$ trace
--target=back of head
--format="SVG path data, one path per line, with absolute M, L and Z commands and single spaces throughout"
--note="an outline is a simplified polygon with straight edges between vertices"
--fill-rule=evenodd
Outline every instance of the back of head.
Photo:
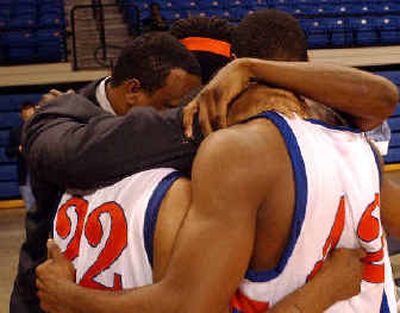
M 127 47 L 122 51 L 113 69 L 111 80 L 111 84 L 115 87 L 121 85 L 123 82 L 134 78 L 140 81 L 142 89 L 152 92 L 162 87 L 165 83 L 167 77 L 172 69 L 181 69 L 189 73 L 197 76 L 201 75 L 200 67 L 195 57 L 175 38 L 167 33 L 159 33 L 153 32 L 138 37 Z
M 169 32 L 178 39 L 195 55 L 199 62 L 202 70 L 202 78 L 204 84 L 209 81 L 215 72 L 227 64 L 231 59 L 231 47 L 233 27 L 229 22 L 223 19 L 215 17 L 211 18 L 198 16 L 179 20 L 173 24 Z
M 291 61 L 308 61 L 307 50 L 307 39 L 299 23 L 294 17 L 287 13 L 277 10 L 266 9 L 257 11 L 254 13 L 245 17 L 235 30 L 233 37 L 233 51 L 239 57 L 252 57 L 270 60 Z

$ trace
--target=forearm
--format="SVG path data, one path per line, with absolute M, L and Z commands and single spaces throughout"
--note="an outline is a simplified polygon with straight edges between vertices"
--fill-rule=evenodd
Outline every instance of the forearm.
M 312 281 L 302 287 L 298 289 L 284 298 L 276 305 L 269 310 L 268 313 L 322 313 L 330 306 L 335 303 L 322 291 L 326 286 L 321 287 L 318 282 Z
M 171 296 L 167 290 L 162 292 L 158 285 L 153 285 L 146 287 L 118 292 L 106 291 L 85 288 L 68 281 L 64 281 L 57 287 L 58 299 L 58 306 L 66 308 L 73 313 L 136 313 L 134 312 L 146 313 L 173 312 L 174 308 L 169 305 Z
M 378 125 L 385 119 L 390 116 L 395 108 L 398 98 L 398 91 L 396 86 L 389 81 L 382 77 L 351 68 L 336 65 L 307 62 L 283 62 L 265 61 L 254 59 L 242 59 L 243 67 L 247 68 L 250 76 L 256 79 L 264 81 L 269 84 L 289 90 L 326 105 L 334 109 L 348 114 L 355 118 L 354 123 L 363 130 L 368 130 Z

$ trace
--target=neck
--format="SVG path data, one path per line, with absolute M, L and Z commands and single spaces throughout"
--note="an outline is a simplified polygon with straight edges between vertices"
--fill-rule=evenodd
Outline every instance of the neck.
M 310 117 L 308 110 L 304 103 L 292 93 L 281 89 L 272 88 L 261 85 L 253 84 L 233 102 L 228 118 L 228 124 L 231 125 L 236 124 L 260 113 L 266 111 L 274 111 L 290 117 L 296 114 L 301 117 L 306 118 Z
M 106 83 L 106 88 L 105 86 L 106 91 L 106 95 L 111 105 L 111 106 L 117 115 L 122 115 L 126 114 L 127 110 L 126 111 L 126 106 L 124 103 L 124 97 L 120 94 L 122 94 L 120 89 L 122 88 L 121 86 L 113 87 L 109 84 L 111 83 Z

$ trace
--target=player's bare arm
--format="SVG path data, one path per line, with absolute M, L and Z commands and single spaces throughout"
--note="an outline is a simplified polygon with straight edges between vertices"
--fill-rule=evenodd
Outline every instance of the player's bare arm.
M 363 264 L 360 260 L 363 254 L 360 250 L 339 249 L 333 252 L 320 271 L 313 280 L 283 299 L 275 306 L 268 311 L 271 313 L 298 313 L 300 307 L 302 313 L 320 313 L 322 309 L 328 307 L 338 301 L 349 298 L 355 295 L 359 292 L 361 278 L 363 270 Z M 49 284 L 53 283 L 55 289 L 60 288 L 63 292 L 63 298 L 73 296 L 74 302 L 79 308 L 85 303 L 80 303 L 81 299 L 96 300 L 88 296 L 94 296 L 86 289 L 74 284 L 68 284 L 74 280 L 72 264 L 64 258 L 59 249 L 54 242 L 49 242 L 48 246 L 50 253 L 50 258 L 47 262 L 40 266 L 39 272 L 46 277 L 45 281 Z M 44 306 L 45 310 L 51 312 L 68 312 L 69 309 L 61 303 L 57 301 L 51 306 L 52 301 L 48 301 L 49 305 Z M 95 291 L 95 296 L 103 294 L 107 298 L 111 293 Z M 45 292 L 40 291 L 41 296 L 47 298 L 53 296 Z M 72 288 L 64 288 L 69 286 Z M 324 288 L 327 286 L 331 288 Z
M 214 78 L 200 93 L 185 110 L 184 119 L 185 128 L 190 130 L 194 114 L 198 112 L 203 131 L 207 134 L 218 126 L 227 127 L 226 117 L 230 102 L 241 92 L 242 92 L 253 78 L 277 87 L 284 88 L 303 96 L 324 104 L 336 110 L 350 115 L 352 124 L 362 130 L 369 130 L 379 125 L 394 112 L 398 98 L 398 92 L 397 87 L 385 78 L 352 68 L 342 66 L 308 62 L 283 62 L 269 61 L 247 58 L 243 58 L 232 62 L 222 69 Z M 190 136 L 192 132 L 185 132 Z

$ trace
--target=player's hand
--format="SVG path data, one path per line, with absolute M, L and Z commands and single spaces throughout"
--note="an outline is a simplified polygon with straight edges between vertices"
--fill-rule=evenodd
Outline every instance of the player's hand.
M 213 131 L 218 129 L 227 127 L 227 119 L 229 106 L 233 99 L 247 88 L 251 79 L 251 74 L 246 62 L 240 59 L 232 62 L 222 69 L 184 109 L 184 117 L 183 121 L 186 138 L 193 138 L 193 123 L 194 117 L 198 112 L 200 126 L 204 135 L 207 136 Z
M 56 313 L 67 312 L 66 308 L 62 306 L 63 288 L 67 288 L 69 284 L 75 283 L 75 270 L 71 262 L 70 262 L 64 257 L 56 243 L 52 240 L 49 240 L 47 244 L 48 252 L 48 260 L 40 265 L 36 269 L 36 285 L 38 289 L 38 293 L 37 294 L 40 300 L 41 308 L 46 312 Z
M 325 291 L 329 292 L 334 301 L 335 302 L 348 299 L 359 294 L 360 292 L 362 276 L 364 269 L 364 264 L 361 259 L 366 255 L 364 251 L 360 249 L 338 249 L 333 251 L 322 268 L 320 273 L 314 278 L 316 279 L 320 274 L 320 278 L 325 280 L 324 286 L 326 286 Z
M 73 93 L 75 92 L 71 89 L 66 92 L 62 92 L 56 89 L 51 89 L 48 93 L 44 94 L 38 104 L 39 107 L 41 107 L 45 105 L 49 102 L 63 95 Z

